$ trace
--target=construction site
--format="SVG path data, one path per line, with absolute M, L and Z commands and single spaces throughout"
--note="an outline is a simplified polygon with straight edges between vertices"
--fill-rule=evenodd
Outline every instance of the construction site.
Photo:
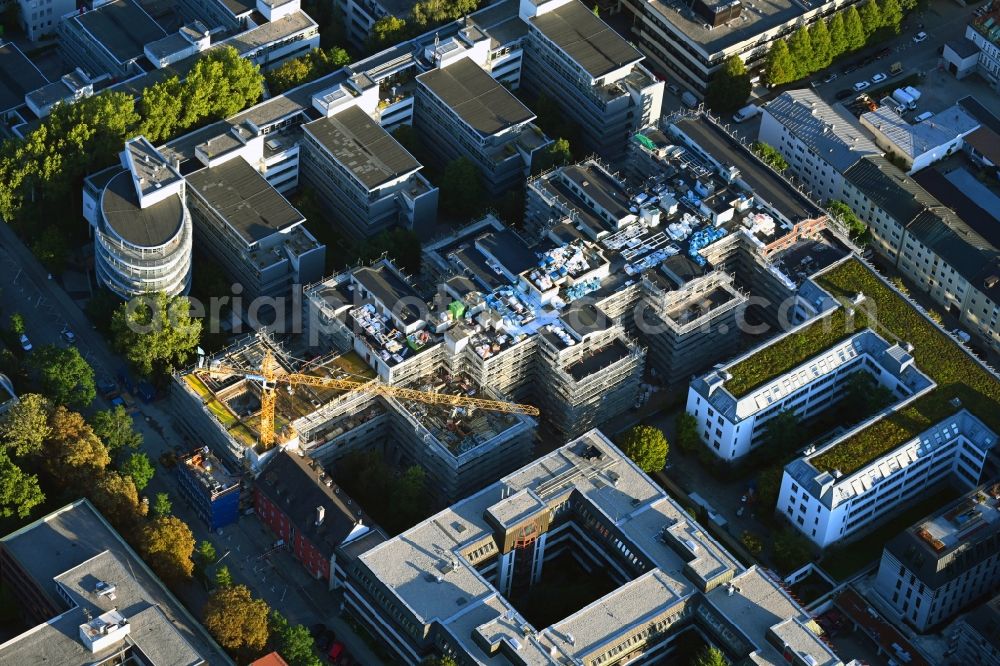
M 492 396 L 466 374 L 454 374 L 442 365 L 407 385 L 408 391 L 377 384 L 374 373 L 355 353 L 331 354 L 308 360 L 298 359 L 277 342 L 263 334 L 248 337 L 174 377 L 178 389 L 170 393 L 182 418 L 181 424 L 195 443 L 208 445 L 222 457 L 256 473 L 277 447 L 296 447 L 327 467 L 352 452 L 377 451 L 392 467 L 422 466 L 427 473 L 428 485 L 447 502 L 530 460 L 535 422 L 529 415 L 481 407 L 472 401 L 482 398 L 488 407 Z M 262 442 L 262 387 L 260 369 L 269 357 L 274 368 L 273 447 Z M 304 383 L 306 378 L 357 382 L 355 391 Z M 436 395 L 453 397 L 443 404 L 425 402 Z M 448 404 L 452 399 L 473 404 Z

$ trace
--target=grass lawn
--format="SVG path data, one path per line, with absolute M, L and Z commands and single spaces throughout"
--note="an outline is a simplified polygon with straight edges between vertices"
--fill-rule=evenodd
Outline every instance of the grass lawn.
M 227 406 L 218 399 L 213 398 L 205 403 L 207 408 L 226 429 L 234 425 L 238 422 L 237 418 Z
M 191 372 L 190 374 L 184 376 L 184 381 L 193 389 L 198 396 L 204 399 L 211 397 L 211 392 L 201 379 Z
M 541 580 L 529 589 L 520 591 L 515 590 L 511 596 L 511 601 L 526 619 L 537 629 L 541 629 L 567 617 L 617 588 L 613 579 L 603 571 L 595 570 L 589 573 L 570 555 L 560 555 L 550 561 L 545 562 Z
M 939 509 L 947 503 L 955 500 L 961 494 L 957 490 L 948 486 L 939 486 L 929 495 L 924 494 L 924 499 L 908 506 L 888 520 L 878 523 L 864 536 L 843 546 L 830 549 L 825 552 L 819 566 L 834 579 L 843 581 L 881 557 L 883 547 L 888 540 L 925 516 Z M 895 509 L 889 513 L 895 513 Z

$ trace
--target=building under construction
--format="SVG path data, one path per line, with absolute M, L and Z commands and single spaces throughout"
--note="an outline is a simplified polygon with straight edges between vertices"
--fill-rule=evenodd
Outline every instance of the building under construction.
M 326 466 L 352 452 L 375 450 L 396 466 L 421 465 L 427 472 L 429 484 L 445 502 L 469 493 L 530 459 L 535 421 L 529 416 L 470 407 L 427 404 L 415 400 L 361 391 L 352 392 L 281 382 L 280 375 L 296 373 L 364 382 L 374 380 L 374 373 L 352 352 L 304 361 L 294 357 L 266 336 L 251 336 L 175 377 L 176 390 L 171 392 L 182 425 L 197 442 L 208 444 L 221 455 L 258 471 L 269 454 L 260 444 L 260 379 L 244 374 L 221 374 L 219 367 L 257 369 L 269 351 L 279 367 L 275 402 L 274 425 L 278 446 L 295 446 Z M 443 366 L 414 379 L 406 387 L 430 393 L 489 398 L 493 397 L 467 375 L 453 373 Z

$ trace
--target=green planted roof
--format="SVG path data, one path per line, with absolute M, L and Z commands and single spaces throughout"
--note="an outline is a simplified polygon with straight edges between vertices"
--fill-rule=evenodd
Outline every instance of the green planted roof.
M 891 451 L 965 407 L 995 432 L 1000 432 L 1000 382 L 858 260 L 849 260 L 816 277 L 814 281 L 842 303 L 850 302 L 860 291 L 867 300 L 857 307 L 852 318 L 842 307 L 728 368 L 732 378 L 726 381 L 725 388 L 738 398 L 797 366 L 863 328 L 870 327 L 889 341 L 910 342 L 914 348 L 912 354 L 918 367 L 936 383 L 937 387 L 903 408 L 879 420 L 811 459 L 810 463 L 820 471 L 838 470 L 846 475 L 859 469 L 874 459 Z M 960 407 L 951 403 L 956 398 L 960 400 Z

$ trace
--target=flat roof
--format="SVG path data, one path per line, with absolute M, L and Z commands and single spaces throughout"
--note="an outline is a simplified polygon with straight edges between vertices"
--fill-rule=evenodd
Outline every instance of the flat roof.
M 447 66 L 418 75 L 417 80 L 438 97 L 467 124 L 483 136 L 489 136 L 514 126 L 534 119 L 535 115 L 511 93 L 467 56 Z
M 164 244 L 176 236 L 183 222 L 183 205 L 179 196 L 175 194 L 151 206 L 140 208 L 131 172 L 123 171 L 111 179 L 104 191 L 101 201 L 102 211 L 107 224 L 126 241 L 139 247 L 156 247 Z
M 804 14 L 809 3 L 804 5 L 791 0 L 755 0 L 750 8 L 744 6 L 738 17 L 715 27 L 709 27 L 705 17 L 695 12 L 691 3 L 678 0 L 644 0 L 650 11 L 658 14 L 681 33 L 688 37 L 693 44 L 707 55 L 715 54 L 744 41 L 754 39 L 763 33 L 785 23 L 792 21 Z M 727 4 L 724 0 L 705 4 L 712 6 Z M 809 8 L 820 6 L 819 2 Z
M 75 21 L 88 32 L 122 64 L 142 56 L 146 44 L 162 39 L 168 34 L 136 3 L 131 0 L 115 0 L 95 9 L 71 16 L 68 20 Z
M 244 159 L 236 157 L 219 165 L 192 173 L 187 178 L 189 185 L 213 208 L 220 213 L 229 225 L 250 245 L 303 221 L 304 217 L 253 168 Z
M 29 59 L 12 43 L 7 43 L 0 46 L 0 111 L 5 111 L 18 107 L 25 103 L 25 95 L 49 83 L 47 79 Z
M 675 123 L 675 127 L 693 140 L 702 153 L 706 153 L 713 159 L 724 166 L 735 166 L 740 170 L 739 178 L 746 182 L 755 195 L 775 208 L 793 223 L 819 217 L 824 214 L 819 207 L 772 170 L 754 158 L 750 152 L 736 140 L 715 124 L 700 115 L 694 118 L 688 117 Z
M 330 117 L 320 119 L 305 125 L 304 129 L 342 165 L 346 168 L 366 187 L 371 190 L 421 169 L 420 163 L 392 136 L 366 113 L 355 105 Z
M 219 0 L 217 1 L 232 14 L 237 17 L 249 14 L 256 10 L 256 2 L 253 0 Z
M 571 0 L 564 5 L 531 18 L 530 22 L 547 38 L 553 42 L 595 80 L 614 71 L 641 60 L 643 56 L 623 38 L 582 3 L 577 0 Z

